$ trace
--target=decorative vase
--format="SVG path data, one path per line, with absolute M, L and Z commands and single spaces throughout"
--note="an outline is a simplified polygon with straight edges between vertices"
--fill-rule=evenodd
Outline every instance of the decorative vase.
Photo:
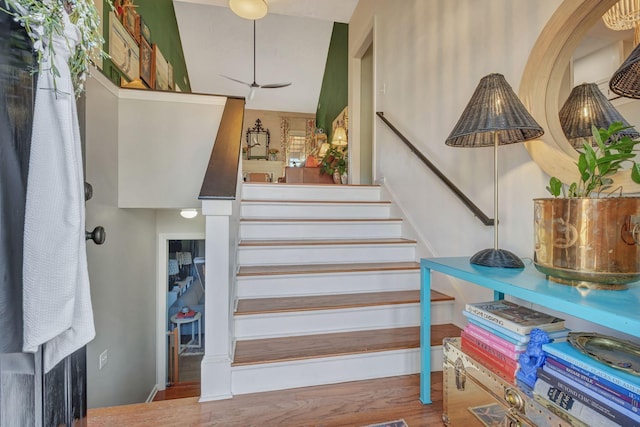
M 346 185 L 347 183 L 348 185 L 348 175 L 346 172 L 341 175 L 341 183 Z
M 341 176 L 338 170 L 335 170 L 333 174 L 333 180 L 335 184 L 340 184 L 341 182 Z
M 534 199 L 534 265 L 541 272 L 547 275 L 549 279 L 560 283 L 597 289 L 613 290 L 626 288 L 626 284 L 640 279 L 640 197 L 618 197 L 614 198 L 574 198 Z

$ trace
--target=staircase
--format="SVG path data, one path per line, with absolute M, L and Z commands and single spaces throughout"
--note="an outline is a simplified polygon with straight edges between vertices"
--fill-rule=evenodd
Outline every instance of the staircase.
M 237 301 L 235 313 L 235 350 L 232 368 L 232 394 L 240 394 L 416 373 L 420 371 L 419 342 L 420 309 L 419 304 L 420 272 L 415 253 L 416 242 L 402 237 L 402 220 L 391 217 L 391 203 L 381 199 L 381 189 L 376 186 L 307 185 L 244 183 L 241 207 L 240 236 L 238 259 L 240 267 L 237 277 Z M 441 344 L 443 336 L 459 336 L 459 329 L 450 323 L 453 299 L 443 294 L 432 291 L 432 370 L 441 370 Z

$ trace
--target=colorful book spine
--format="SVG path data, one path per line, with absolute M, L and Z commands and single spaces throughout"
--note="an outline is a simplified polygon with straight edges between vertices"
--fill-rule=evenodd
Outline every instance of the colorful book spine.
M 623 426 L 636 426 L 640 425 L 640 415 L 626 409 L 610 401 L 608 401 L 589 389 L 578 384 L 568 377 L 556 374 L 544 367 L 538 370 L 538 378 L 573 398 L 575 402 L 579 402 L 618 425 Z M 584 421 L 590 421 L 590 419 L 585 419 L 575 414 L 573 414 Z M 571 406 L 570 402 L 566 405 Z
M 562 417 L 564 418 L 575 417 L 578 421 L 577 425 L 586 425 L 590 427 L 610 427 L 614 424 L 611 420 L 580 402 L 575 400 L 571 395 L 557 388 L 540 378 L 535 381 L 534 392 L 534 398 L 539 402 L 545 405 L 548 409 L 558 408 L 566 413 L 570 417 Z M 546 405 L 544 401 L 550 402 L 553 406 Z M 561 416 L 561 412 L 552 411 L 558 415 Z M 571 422 L 572 426 L 575 423 Z
M 525 345 L 528 343 L 530 336 L 518 334 L 505 328 L 499 326 L 469 312 L 465 310 L 462 313 L 471 323 L 484 328 L 505 340 L 517 345 Z
M 544 344 L 542 348 L 549 356 L 563 362 L 568 363 L 589 373 L 597 376 L 636 394 L 640 394 L 640 376 L 635 376 L 602 363 L 589 356 L 582 353 L 567 342 L 553 342 L 555 343 Z
M 533 393 L 533 397 L 535 401 L 548 410 L 563 420 L 567 421 L 572 427 L 592 427 L 583 422 L 579 420 L 556 404 L 547 399 L 546 396 L 542 396 L 537 393 Z
M 461 337 L 463 337 L 474 344 L 485 352 L 500 360 L 504 360 L 517 361 L 519 355 L 515 354 L 508 354 L 502 351 L 502 350 L 483 338 L 479 338 L 468 332 L 465 328 L 461 333 Z
M 486 342 L 498 350 L 514 359 L 518 358 L 519 354 L 526 350 L 526 345 L 516 345 L 508 341 L 501 338 L 487 330 L 476 325 L 469 323 L 464 329 L 468 334 Z
M 549 366 L 549 368 L 563 375 L 568 376 L 578 383 L 615 402 L 635 412 L 639 411 L 640 403 L 637 398 L 636 394 L 617 385 L 563 361 L 557 359 L 552 356 L 548 356 L 545 362 L 545 366 Z
M 481 318 L 467 311 L 462 310 L 462 314 L 466 317 L 469 322 L 487 330 L 488 331 L 509 342 L 516 345 L 526 345 L 529 341 L 531 335 L 521 335 Z M 570 330 L 565 328 L 559 331 L 547 332 L 547 335 L 556 342 L 557 341 L 565 340 Z
M 462 350 L 479 363 L 488 368 L 496 374 L 509 382 L 514 382 L 516 373 L 519 368 L 518 362 L 512 361 L 505 361 L 494 358 L 493 356 L 485 352 L 463 336 L 461 339 L 461 346 Z
M 539 328 L 548 331 L 554 331 L 564 329 L 564 320 L 505 300 L 496 300 L 487 302 L 475 303 L 469 303 L 465 305 L 465 310 L 492 323 L 512 331 L 518 334 L 525 335 L 530 333 L 532 329 Z

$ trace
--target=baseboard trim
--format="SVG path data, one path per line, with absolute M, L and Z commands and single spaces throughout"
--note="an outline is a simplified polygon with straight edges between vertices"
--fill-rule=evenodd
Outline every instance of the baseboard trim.
M 155 385 L 154 385 L 150 393 L 145 402 L 148 403 L 152 402 L 158 392 L 158 388 L 157 384 Z

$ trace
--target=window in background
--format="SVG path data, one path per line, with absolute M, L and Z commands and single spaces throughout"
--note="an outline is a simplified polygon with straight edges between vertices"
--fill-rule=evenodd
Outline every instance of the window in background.
M 287 166 L 293 166 L 291 167 L 301 166 L 306 158 L 306 139 L 304 131 L 296 131 L 290 130 L 288 139 L 287 162 Z

